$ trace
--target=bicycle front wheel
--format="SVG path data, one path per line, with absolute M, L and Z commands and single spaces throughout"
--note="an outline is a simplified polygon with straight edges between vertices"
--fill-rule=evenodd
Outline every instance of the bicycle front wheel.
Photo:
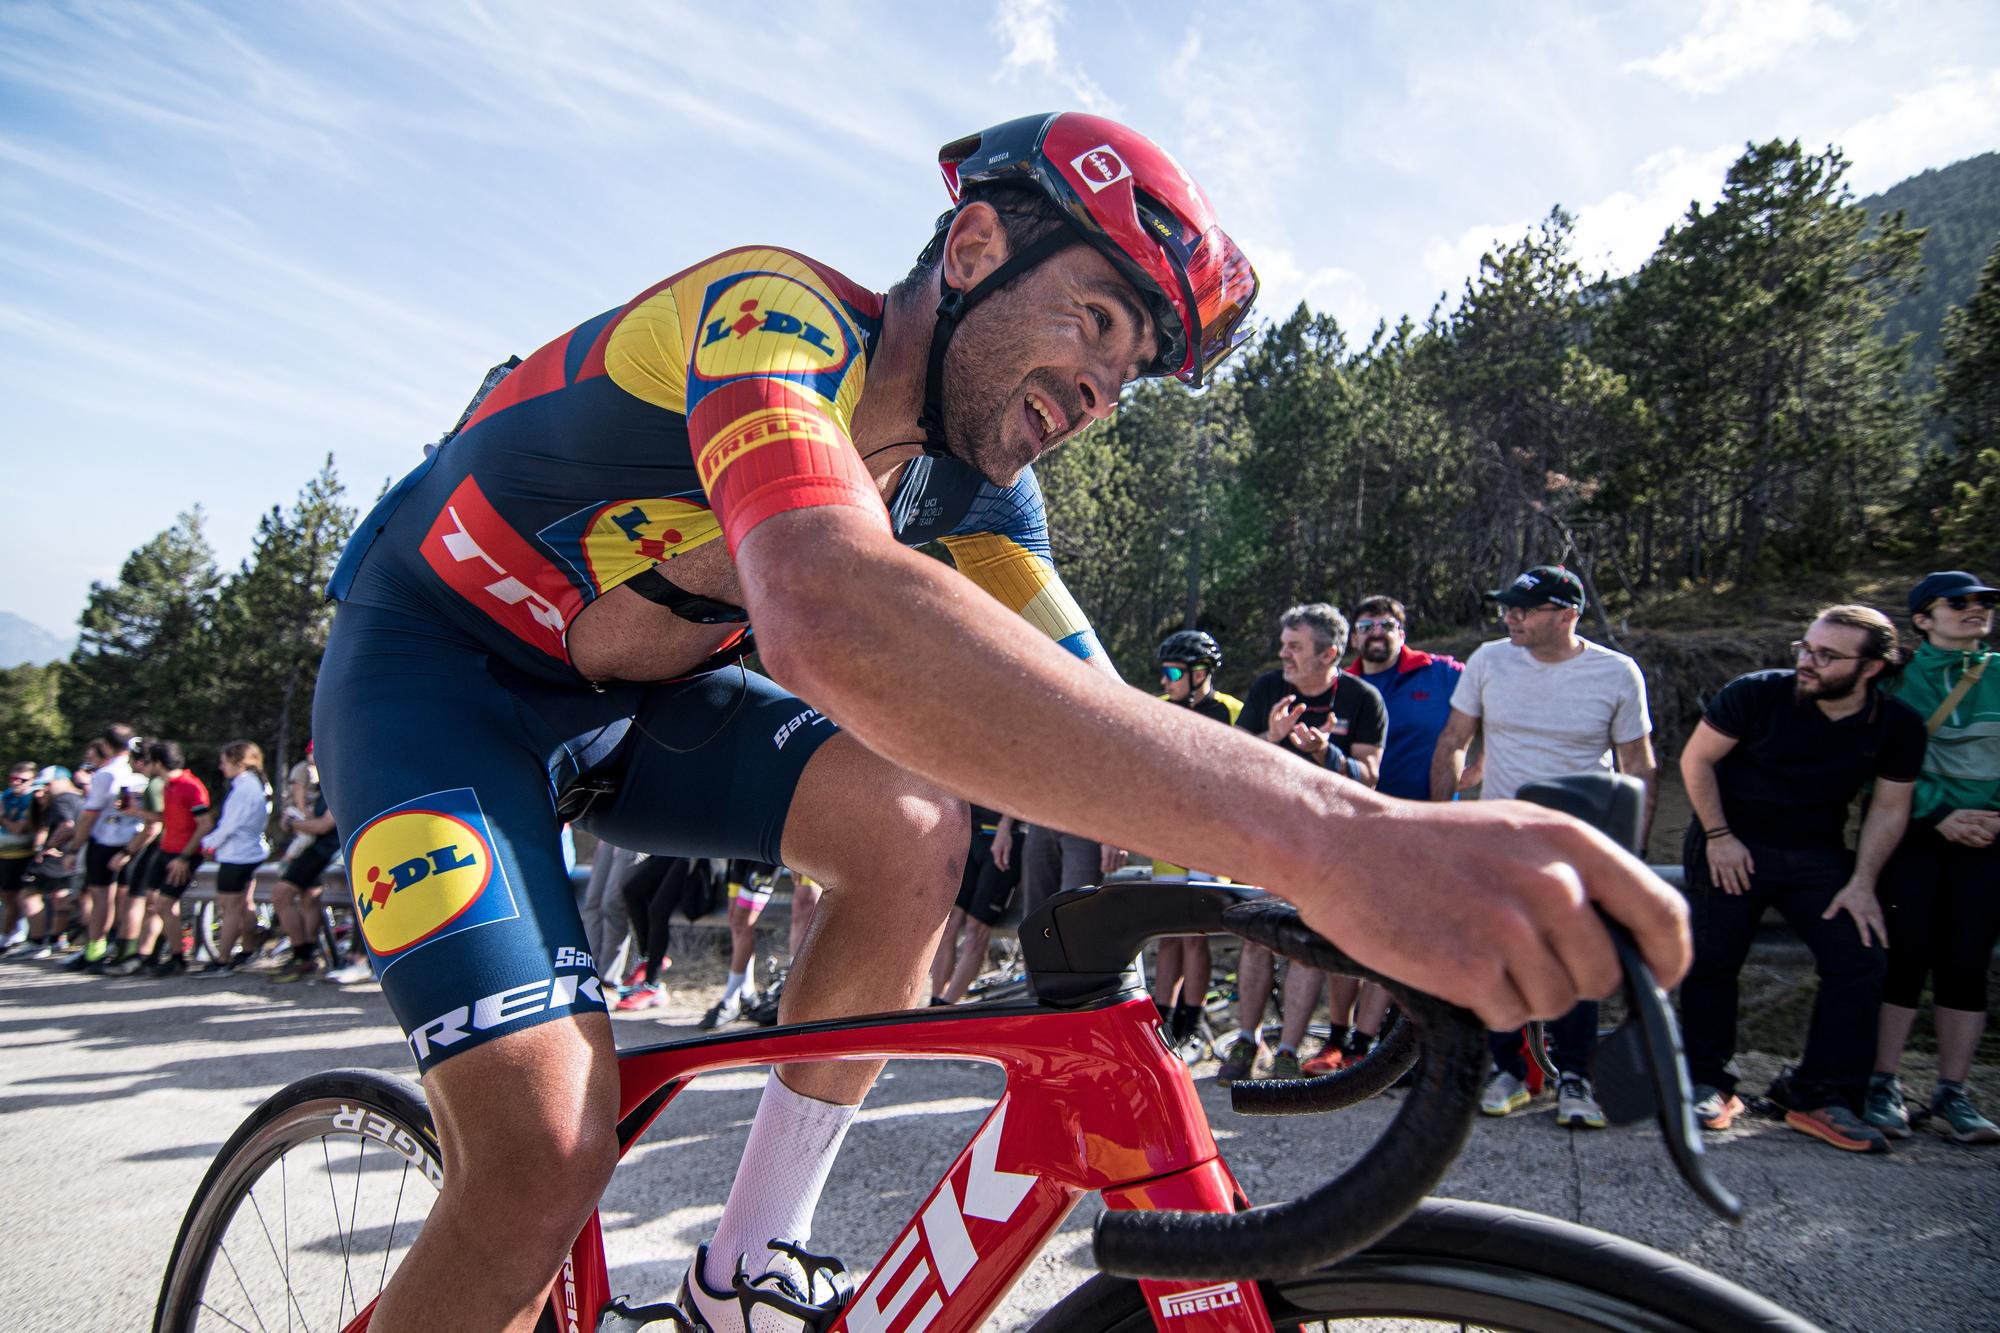
M 1734 1284 L 1673 1257 L 1618 1237 L 1526 1211 L 1432 1198 L 1377 1244 L 1343 1262 L 1296 1278 L 1258 1284 L 1276 1330 L 1367 1329 L 1406 1333 L 1442 1329 L 1549 1333 L 1815 1333 L 1815 1325 Z M 1157 1325 L 1138 1283 L 1099 1274 L 1079 1287 L 1032 1326 L 1034 1333 L 1143 1333 Z
M 421 1089 L 407 1080 L 365 1070 L 341 1070 L 310 1076 L 272 1095 L 239 1127 L 211 1166 L 184 1219 L 163 1281 L 154 1326 L 156 1333 L 281 1328 L 344 1329 L 374 1301 L 417 1235 L 442 1185 L 441 1154 Z

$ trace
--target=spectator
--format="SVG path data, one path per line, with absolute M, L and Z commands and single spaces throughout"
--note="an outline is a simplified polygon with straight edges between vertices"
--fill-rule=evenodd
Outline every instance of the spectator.
M 129 753 L 134 737 L 131 727 L 113 723 L 88 746 L 91 780 L 68 855 L 61 868 L 66 873 L 77 868 L 77 852 L 81 850 L 85 900 L 83 948 L 66 964 L 72 970 L 99 972 L 110 960 L 112 923 L 119 914 L 121 892 L 129 882 L 130 863 L 144 842 L 133 845 L 146 828 L 142 807 L 148 782 L 132 770 Z
M 22 910 L 22 893 L 26 873 L 34 848 L 34 802 L 32 785 L 38 766 L 31 761 L 15 763 L 8 772 L 6 791 L 0 794 L 0 955 L 8 954 L 28 941 L 28 918 Z
M 1679 994 L 1697 1117 L 1706 1129 L 1725 1129 L 1742 1108 L 1728 1064 L 1734 1054 L 1738 978 L 1760 916 L 1775 905 L 1812 951 L 1819 979 L 1803 1056 L 1796 1070 L 1773 1086 L 1772 1099 L 1786 1108 L 1786 1124 L 1846 1151 L 1886 1152 L 1884 1134 L 1858 1115 L 1866 1091 L 1886 964 L 1884 917 L 1876 896 L 1877 877 L 1904 831 L 1926 746 L 1922 716 L 1875 687 L 1896 661 L 1897 632 L 1887 617 L 1867 606 L 1842 605 L 1822 610 L 1793 650 L 1797 669 L 1753 672 L 1730 681 L 1710 702 L 1680 761 L 1696 820 L 1686 831 L 1682 859 L 1692 914 L 1694 960 Z M 1873 783 L 1857 854 L 1846 848 L 1845 829 L 1850 801 Z
M 1164 938 L 1159 942 L 1155 965 L 1154 994 L 1170 1044 L 1191 1062 L 1203 1053 L 1198 1031 L 1213 969 L 1209 940 L 1205 935 Z M 1213 676 L 1223 662 L 1220 646 L 1207 632 L 1188 629 L 1167 636 L 1155 654 L 1164 699 L 1226 725 L 1235 725 L 1244 708 L 1241 699 L 1214 689 Z M 1155 877 L 1186 876 L 1188 869 L 1155 859 L 1152 867 Z
M 958 894 L 932 967 L 932 1005 L 956 1003 L 964 994 L 986 963 L 992 928 L 1004 918 L 1020 880 L 1021 848 L 1025 837 L 1023 825 L 1009 816 L 974 805 L 970 810 L 972 829 L 967 859 Z
M 315 796 L 311 814 L 301 818 L 286 818 L 285 825 L 292 833 L 310 838 L 303 850 L 289 857 L 282 871 L 274 902 L 280 925 L 290 940 L 291 956 L 270 978 L 273 982 L 288 983 L 304 980 L 320 973 L 324 966 L 318 956 L 323 874 L 340 851 L 341 839 L 326 803 L 323 792 Z M 295 835 L 292 846 L 299 845 Z
M 1338 670 L 1350 636 L 1347 621 L 1337 609 L 1323 602 L 1290 607 L 1280 618 L 1279 669 L 1263 673 L 1251 684 L 1237 724 L 1302 757 L 1371 787 L 1377 783 L 1380 753 L 1388 730 L 1381 694 L 1359 677 Z M 1225 1053 L 1216 1081 L 1225 1084 L 1250 1075 L 1262 1050 L 1262 1021 L 1274 975 L 1274 956 L 1268 948 L 1245 941 L 1239 954 L 1238 975 L 1240 1034 Z M 1297 1052 L 1327 978 L 1319 971 L 1292 962 L 1287 968 L 1281 1004 L 1283 1027 L 1271 1067 L 1271 1077 L 1297 1077 L 1301 1071 Z M 1349 1009 L 1356 990 L 1350 979 L 1341 979 Z
M 1644 679 L 1633 658 L 1581 638 L 1575 631 L 1586 600 L 1581 579 L 1561 566 L 1541 566 L 1521 574 L 1508 587 L 1488 594 L 1500 605 L 1508 640 L 1482 643 L 1459 676 L 1433 756 L 1429 789 L 1433 800 L 1451 800 L 1460 789 L 1466 753 L 1475 736 L 1483 733 L 1484 769 L 1481 799 L 1511 799 L 1525 784 L 1592 769 L 1615 767 L 1646 784 L 1644 825 L 1649 827 L 1658 795 Z M 1587 1000 L 1548 1026 L 1552 1061 L 1558 1070 L 1557 1125 L 1601 1129 L 1606 1123 L 1587 1072 L 1596 1034 L 1598 1004 Z M 1491 1034 L 1494 1067 L 1482 1095 L 1481 1111 L 1503 1117 L 1528 1105 L 1525 1038 L 1519 1030 Z
M 183 748 L 171 741 L 153 741 L 146 746 L 141 768 L 153 782 L 161 784 L 161 831 L 147 850 L 145 872 L 134 877 L 132 894 L 145 893 L 145 912 L 139 950 L 105 969 L 108 975 L 131 975 L 145 965 L 154 976 L 169 976 L 185 971 L 184 930 L 179 902 L 202 858 L 201 841 L 214 826 L 206 784 L 186 769 Z
M 755 926 L 777 885 L 777 868 L 746 860 L 726 861 L 728 916 L 732 953 L 723 996 L 705 1013 L 698 1026 L 707 1030 L 738 1020 L 757 998 L 755 980 Z
M 320 797 L 320 785 L 313 753 L 313 742 L 308 738 L 303 757 L 292 765 L 287 776 L 285 819 L 294 823 L 309 817 L 309 812 L 315 811 Z M 295 833 L 285 852 L 285 859 L 288 863 L 310 847 L 315 835 Z
M 1027 826 L 1023 841 L 1020 881 L 1024 917 L 1031 915 L 1055 894 L 1099 882 L 1103 875 L 1123 863 L 1123 851 L 1043 825 Z
M 35 848 L 31 856 L 22 894 L 22 910 L 39 942 L 30 957 L 40 961 L 56 956 L 72 905 L 71 889 L 77 876 L 67 869 L 67 854 L 71 848 L 84 798 L 65 768 L 50 766 L 38 771 L 33 780 Z
M 642 854 L 620 883 L 619 892 L 626 904 L 628 919 L 642 950 L 642 959 L 612 1007 L 620 1013 L 657 1007 L 665 1002 L 664 970 L 672 964 L 666 953 L 671 942 L 671 914 L 684 906 L 691 906 L 690 920 L 703 914 L 720 894 L 710 887 L 713 863 L 707 858 L 698 859 Z
M 600 840 L 594 854 L 579 910 L 593 957 L 593 965 L 609 990 L 619 990 L 621 960 L 631 930 L 621 887 L 625 878 L 639 862 L 640 854 Z
M 1449 715 L 1451 697 L 1464 666 L 1455 658 L 1412 650 L 1406 645 L 1408 617 L 1403 603 L 1392 597 L 1377 594 L 1358 603 L 1353 628 L 1356 653 L 1345 669 L 1362 677 L 1383 696 L 1388 725 L 1377 790 L 1408 800 L 1429 800 L 1430 766 L 1438 738 Z M 1325 1073 L 1366 1056 L 1379 1036 L 1392 1004 L 1388 992 L 1376 983 L 1362 985 L 1353 1003 L 1353 1025 L 1343 1034 L 1337 1027 L 1325 1050 L 1302 1064 L 1302 1072 L 1309 1075 Z M 1336 1020 L 1341 1016 L 1345 981 L 1335 980 L 1330 998 Z
M 256 742 L 236 741 L 224 746 L 220 756 L 220 771 L 228 784 L 214 828 L 202 842 L 203 850 L 216 860 L 215 896 L 220 912 L 215 959 L 194 975 L 210 978 L 226 975 L 240 968 L 252 956 L 248 947 L 253 935 L 251 901 L 256 871 L 271 851 L 265 833 L 272 806 L 272 791 L 263 771 L 264 755 Z
M 1961 570 L 1929 574 L 1911 591 L 1908 609 L 1922 640 L 1907 668 L 1885 688 L 1928 720 L 1929 746 L 1914 790 L 1909 829 L 1885 872 L 1883 900 L 1890 942 L 1875 1063 L 1863 1117 L 1890 1138 L 1907 1137 L 1911 1123 L 1897 1073 L 1927 976 L 1932 983 L 1939 1075 L 1928 1113 L 1938 1131 L 1962 1144 L 2000 1143 L 2000 1128 L 1979 1112 L 1965 1086 L 1989 1007 L 1988 969 L 2000 932 L 2000 721 L 2000 676 L 1989 645 L 1997 592 Z

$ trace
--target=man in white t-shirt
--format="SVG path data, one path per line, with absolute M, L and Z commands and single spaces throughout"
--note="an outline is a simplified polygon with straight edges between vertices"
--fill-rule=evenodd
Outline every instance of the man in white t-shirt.
M 145 842 L 149 827 L 142 817 L 142 806 L 149 779 L 133 771 L 128 754 L 134 732 L 124 724 L 113 724 L 89 743 L 88 754 L 95 767 L 62 870 L 67 874 L 75 869 L 80 848 L 85 884 L 86 947 L 68 962 L 70 969 L 97 971 L 115 959 L 108 957 L 110 930 L 115 916 L 120 888 L 128 884 L 130 864 Z
M 1450 713 L 1433 755 L 1430 780 L 1432 800 L 1454 799 L 1472 740 L 1483 732 L 1484 770 L 1481 799 L 1511 799 L 1522 786 L 1540 780 L 1614 766 L 1646 784 L 1645 825 L 1649 828 L 1658 795 L 1644 678 L 1633 658 L 1581 638 L 1575 631 L 1586 600 L 1581 579 L 1561 566 L 1539 566 L 1520 575 L 1509 586 L 1489 594 L 1500 605 L 1508 640 L 1483 643 L 1471 656 L 1452 696 Z M 1570 1127 L 1602 1128 L 1606 1122 L 1588 1078 L 1588 1060 L 1595 1041 L 1597 1004 L 1586 1001 L 1549 1026 L 1553 1062 L 1559 1071 L 1557 1124 Z M 1501 1117 L 1526 1106 L 1530 1098 L 1521 1032 L 1492 1033 L 1493 1070 L 1482 1096 L 1481 1110 Z

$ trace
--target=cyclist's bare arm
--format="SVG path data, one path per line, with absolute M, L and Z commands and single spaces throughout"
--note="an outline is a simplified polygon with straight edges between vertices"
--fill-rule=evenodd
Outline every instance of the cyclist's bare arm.
M 1680 899 L 1605 838 L 1566 817 L 1510 801 L 1434 807 L 1393 801 L 1295 759 L 1274 760 L 1266 744 L 1112 682 L 1029 629 L 956 571 L 896 545 L 879 518 L 858 507 L 829 505 L 773 514 L 741 538 L 736 565 L 770 672 L 885 756 L 988 806 L 1268 886 L 1297 903 L 1308 922 L 1369 964 L 1473 1009 L 1496 1028 L 1565 1012 L 1579 995 L 1608 993 L 1620 976 L 1608 938 L 1586 905 L 1594 899 L 1629 926 L 1667 985 L 1679 980 L 1690 954 Z M 951 690 L 924 691 L 928 681 L 951 682 Z

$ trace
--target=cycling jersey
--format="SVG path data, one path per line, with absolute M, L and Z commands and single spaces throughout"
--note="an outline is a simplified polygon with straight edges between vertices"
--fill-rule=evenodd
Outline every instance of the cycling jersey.
M 315 697 L 315 758 L 341 828 L 364 941 L 421 1069 L 509 1030 L 605 1008 L 559 847 L 563 816 L 617 845 L 662 856 L 734 856 L 778 863 L 785 817 L 804 768 L 836 724 L 771 681 L 736 665 L 663 684 L 587 683 L 569 658 L 568 631 L 590 601 L 627 582 L 658 602 L 677 558 L 722 538 L 732 551 L 759 521 L 794 508 L 834 504 L 866 511 L 909 546 L 938 541 L 963 573 L 1080 658 L 1103 651 L 1052 567 L 1041 493 L 1031 471 L 1002 488 L 950 457 L 922 456 L 905 466 L 886 505 L 847 435 L 881 327 L 883 300 L 821 265 L 783 250 L 752 248 L 723 253 L 568 331 L 495 381 L 454 433 L 376 505 L 345 551 L 329 591 L 340 602 Z
M 921 456 L 906 467 L 886 508 L 846 434 L 881 327 L 883 298 L 788 250 L 754 247 L 724 252 L 577 326 L 530 356 L 488 392 L 460 429 L 381 500 L 350 542 L 329 592 L 336 600 L 437 613 L 512 664 L 545 680 L 575 684 L 566 638 L 578 612 L 598 596 L 723 536 L 732 550 L 757 522 L 789 509 L 837 503 L 879 515 L 905 545 L 939 541 L 963 573 L 1081 658 L 1102 649 L 1053 568 L 1040 489 L 1031 470 L 1002 488 L 951 457 Z

